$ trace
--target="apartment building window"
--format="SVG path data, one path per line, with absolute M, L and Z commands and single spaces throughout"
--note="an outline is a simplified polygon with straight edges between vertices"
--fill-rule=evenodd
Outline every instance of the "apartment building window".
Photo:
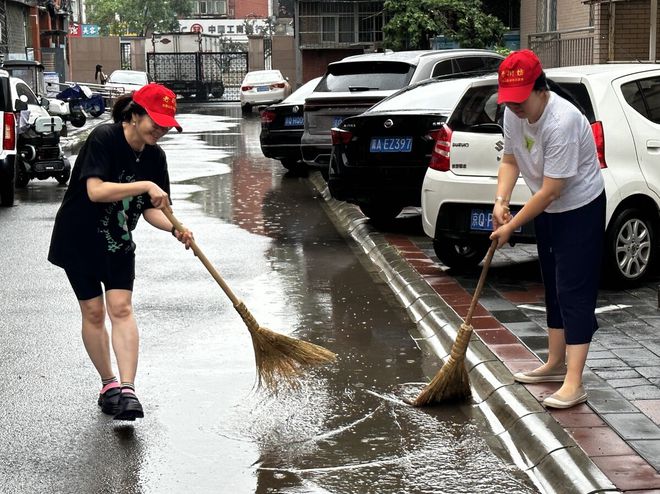
M 557 0 L 539 0 L 537 6 L 537 32 L 557 31 Z
M 308 1 L 302 0 L 299 4 L 300 14 L 300 41 L 301 47 L 324 47 L 343 46 L 357 42 L 366 42 L 370 43 L 382 41 L 382 27 L 384 23 L 383 1 L 350 0 L 338 0 Z
M 226 15 L 227 11 L 226 4 L 226 0 L 199 0 L 194 2 L 194 11 L 196 14 L 205 15 L 209 14 L 212 15 Z

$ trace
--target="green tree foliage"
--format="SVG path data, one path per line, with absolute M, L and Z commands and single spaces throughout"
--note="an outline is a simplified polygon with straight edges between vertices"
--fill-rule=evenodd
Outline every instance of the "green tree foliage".
M 88 23 L 100 25 L 101 35 L 117 35 L 134 34 L 140 36 L 149 36 L 154 32 L 170 32 L 179 30 L 178 17 L 192 14 L 192 2 L 188 0 L 87 0 L 86 5 Z
M 408 49 L 429 49 L 429 38 L 441 35 L 458 42 L 464 48 L 485 48 L 501 44 L 506 28 L 500 20 L 484 12 L 481 0 L 385 0 L 384 5 L 385 14 L 389 20 L 383 28 L 385 45 L 395 50 Z

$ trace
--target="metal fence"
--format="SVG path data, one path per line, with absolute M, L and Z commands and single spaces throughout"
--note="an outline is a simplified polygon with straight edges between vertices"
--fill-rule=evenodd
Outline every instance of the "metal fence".
M 219 99 L 223 101 L 239 101 L 240 85 L 248 70 L 248 54 L 243 52 L 196 52 L 194 53 L 147 53 L 147 70 L 156 81 L 166 83 L 175 88 L 184 85 L 191 87 L 217 87 L 217 83 L 222 82 L 225 91 Z
M 588 65 L 593 63 L 594 55 L 594 27 L 581 28 L 561 31 L 556 31 L 530 34 L 528 37 L 528 47 L 535 52 L 545 68 L 578 65 Z

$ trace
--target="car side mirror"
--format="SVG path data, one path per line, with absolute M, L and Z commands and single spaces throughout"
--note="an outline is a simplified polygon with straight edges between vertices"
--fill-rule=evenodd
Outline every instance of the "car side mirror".
M 50 101 L 46 98 L 42 96 L 40 98 L 40 106 L 47 110 L 49 110 L 48 109 L 50 105 Z
M 20 111 L 27 110 L 28 106 L 27 101 L 25 101 L 21 98 L 25 98 L 25 96 L 21 96 L 20 98 L 16 100 L 14 105 L 15 109 L 15 111 Z

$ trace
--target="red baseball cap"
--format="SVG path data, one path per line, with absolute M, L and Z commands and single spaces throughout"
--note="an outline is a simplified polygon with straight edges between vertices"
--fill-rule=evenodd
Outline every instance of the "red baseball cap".
M 502 62 L 499 67 L 498 74 L 498 103 L 521 103 L 529 97 L 533 89 L 534 84 L 536 80 L 543 72 L 541 62 L 533 51 L 525 49 L 510 53 Z
M 176 111 L 176 95 L 169 89 L 162 85 L 155 83 L 149 83 L 133 93 L 133 101 L 143 107 L 154 122 L 163 127 L 172 127 L 176 128 L 178 132 L 182 132 L 182 128 L 174 118 Z

